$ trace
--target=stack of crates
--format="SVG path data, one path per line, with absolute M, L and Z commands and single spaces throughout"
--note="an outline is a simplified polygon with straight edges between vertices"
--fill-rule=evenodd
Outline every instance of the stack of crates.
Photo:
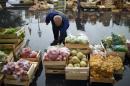
M 63 11 L 61 12 L 65 11 L 66 7 L 66 0 L 56 0 L 58 1 L 54 1 L 54 8 L 59 11 Z

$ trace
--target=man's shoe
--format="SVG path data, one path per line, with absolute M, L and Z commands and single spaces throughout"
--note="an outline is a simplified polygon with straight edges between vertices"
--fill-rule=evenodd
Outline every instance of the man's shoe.
M 51 46 L 56 45 L 59 43 L 57 42 L 59 41 L 55 40 L 51 43 Z

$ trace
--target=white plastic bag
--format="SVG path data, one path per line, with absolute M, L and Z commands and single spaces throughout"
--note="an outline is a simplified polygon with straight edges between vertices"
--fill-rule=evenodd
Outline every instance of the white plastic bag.
M 11 4 L 19 4 L 20 2 L 20 0 L 8 0 L 8 3 Z

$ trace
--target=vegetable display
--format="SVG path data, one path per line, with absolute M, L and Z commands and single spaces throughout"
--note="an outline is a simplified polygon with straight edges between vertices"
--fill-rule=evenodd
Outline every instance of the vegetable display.
M 109 55 L 106 59 L 106 61 L 111 62 L 113 63 L 113 67 L 114 71 L 118 71 L 118 70 L 122 69 L 123 65 L 123 63 L 121 59 L 118 55 Z
M 126 45 L 126 39 L 124 35 L 117 35 L 113 33 L 112 32 L 111 36 L 109 36 L 103 40 L 102 41 L 103 44 L 105 48 L 110 48 L 115 51 L 123 52 L 127 52 L 128 50 L 127 46 Z
M 90 75 L 95 78 L 97 79 L 104 78 L 111 78 L 114 71 L 113 70 L 113 65 L 111 61 L 110 63 L 106 61 L 103 61 L 103 57 L 100 55 L 95 55 L 97 54 L 93 55 L 92 55 L 90 59 Z
M 16 62 L 10 62 L 5 65 L 4 66 L 2 72 L 7 75 L 13 75 L 14 77 L 15 78 L 19 80 L 22 80 L 24 76 L 26 76 L 28 71 L 31 66 L 31 63 L 30 62 L 26 60 L 21 59 Z
M 50 4 L 47 3 L 47 1 L 38 1 L 36 4 L 29 8 L 30 11 L 41 10 L 46 10 L 50 8 L 51 7 Z
M 121 58 L 119 56 L 115 55 L 111 56 L 113 55 L 108 55 L 108 56 L 104 58 L 102 55 L 98 54 L 93 54 L 92 56 L 91 54 L 90 63 L 90 75 L 95 78 L 97 79 L 104 78 L 112 78 L 114 71 L 120 71 L 118 70 L 122 69 L 123 65 Z
M 69 49 L 65 47 L 60 47 L 52 46 L 48 48 L 47 52 L 44 53 L 44 57 L 43 57 L 45 61 L 65 61 L 66 59 L 70 54 L 70 50 Z
M 69 0 L 66 2 L 67 8 L 68 8 L 72 10 L 72 11 L 76 11 L 77 9 L 77 1 L 75 0 Z
M 115 45 L 124 45 L 126 43 L 126 39 L 124 35 L 117 35 L 113 33 L 112 34 L 112 44 Z
M 23 48 L 21 53 L 20 56 L 22 58 L 36 58 L 36 57 L 38 53 L 36 51 L 32 51 L 31 48 Z
M 68 59 L 67 67 L 87 67 L 88 65 L 88 58 L 85 56 L 87 55 L 85 55 L 81 52 L 74 50 L 72 50 L 71 53 L 71 55 Z
M 10 29 L 6 29 L 2 32 L 0 32 L 0 34 L 13 34 L 18 30 L 15 28 L 8 28 Z
M 88 38 L 84 35 L 75 36 L 71 35 L 70 35 L 65 38 L 65 42 L 68 43 L 77 44 L 75 43 L 80 44 L 88 44 L 89 42 L 88 43 Z
M 114 51 L 127 52 L 128 51 L 128 47 L 125 45 L 114 45 L 116 46 L 112 46 L 112 48 Z

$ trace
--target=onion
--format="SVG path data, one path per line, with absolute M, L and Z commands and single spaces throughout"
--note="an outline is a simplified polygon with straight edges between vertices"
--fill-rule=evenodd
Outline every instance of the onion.
M 68 57 L 70 54 L 70 50 L 68 48 L 64 47 L 58 47 L 52 46 L 50 47 L 49 47 L 47 51 L 44 55 L 44 60 L 48 61 L 49 60 L 56 61 L 54 60 L 59 61 L 61 61 L 67 59 L 62 57 Z
M 33 51 L 32 51 L 30 55 L 30 58 L 36 58 L 37 54 L 37 52 Z

